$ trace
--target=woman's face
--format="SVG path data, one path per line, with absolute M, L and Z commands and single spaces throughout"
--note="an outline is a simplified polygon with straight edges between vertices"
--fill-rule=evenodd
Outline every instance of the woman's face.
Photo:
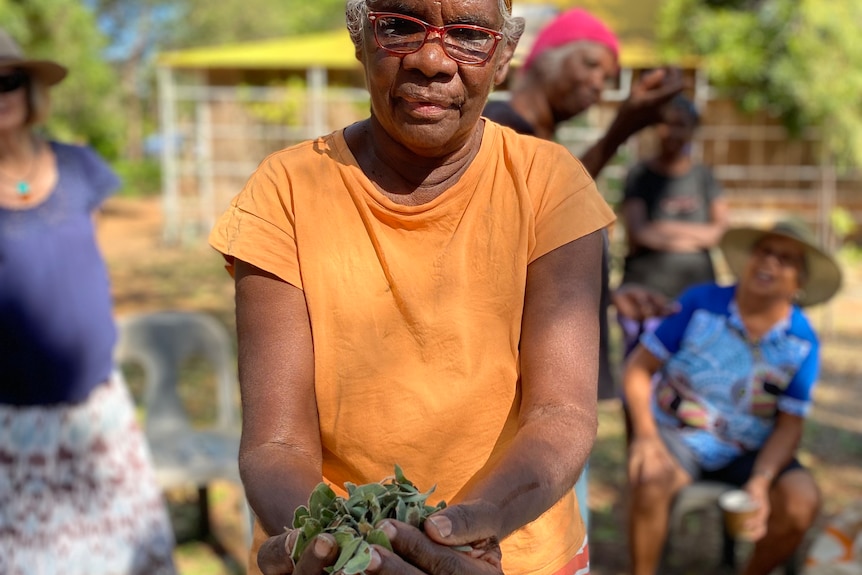
M 579 114 L 598 102 L 609 81 L 617 72 L 615 59 L 612 51 L 606 46 L 597 42 L 582 41 L 572 43 L 561 48 L 565 53 L 561 61 L 560 69 L 553 74 L 548 93 L 550 103 L 556 122 L 562 122 Z
M 754 295 L 765 297 L 774 297 L 792 301 L 804 283 L 805 265 L 805 251 L 803 246 L 795 240 L 781 236 L 768 235 L 762 239 L 753 247 L 743 276 L 742 287 Z
M 687 112 L 679 108 L 670 107 L 664 111 L 662 123 L 658 124 L 656 127 L 660 145 L 663 155 L 679 155 L 683 153 L 691 142 L 693 138 L 695 130 L 695 122 Z
M 22 72 L 10 67 L 0 67 L 0 86 L 5 86 L 6 91 L 0 92 L 0 133 L 19 130 L 25 125 L 28 114 L 27 91 L 25 84 L 18 85 Z
M 371 102 L 372 114 L 393 140 L 418 155 L 425 157 L 439 157 L 450 153 L 465 145 L 478 123 L 488 95 L 492 88 L 504 80 L 514 48 L 501 39 L 489 60 L 479 65 L 458 64 L 443 51 L 440 35 L 430 32 L 423 46 L 411 54 L 392 54 L 377 46 L 372 27 L 365 19 L 363 44 L 357 51 L 357 57 L 364 65 Z M 504 23 L 497 0 L 443 0 L 432 2 L 421 0 L 369 0 L 367 9 L 374 12 L 391 12 L 412 17 L 438 27 L 453 24 L 469 24 L 499 31 Z

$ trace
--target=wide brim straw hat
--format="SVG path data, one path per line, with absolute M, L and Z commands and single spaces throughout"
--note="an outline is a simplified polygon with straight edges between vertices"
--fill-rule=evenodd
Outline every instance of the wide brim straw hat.
M 796 302 L 801 306 L 810 306 L 826 302 L 834 296 L 842 285 L 842 271 L 835 258 L 819 246 L 810 229 L 802 223 L 794 220 L 783 220 L 767 226 L 742 226 L 730 228 L 724 235 L 720 243 L 720 248 L 729 267 L 736 277 L 740 278 L 754 246 L 767 236 L 778 236 L 793 239 L 805 249 L 806 280 Z
M 62 81 L 66 76 L 68 72 L 67 68 L 53 61 L 29 59 L 25 57 L 20 47 L 9 34 L 0 28 L 0 67 L 12 67 L 23 70 L 31 77 L 48 86 L 52 86 Z

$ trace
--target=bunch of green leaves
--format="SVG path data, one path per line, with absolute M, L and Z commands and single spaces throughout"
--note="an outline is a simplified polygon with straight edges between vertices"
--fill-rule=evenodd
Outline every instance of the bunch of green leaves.
M 299 506 L 294 513 L 293 528 L 299 530 L 299 535 L 292 550 L 292 557 L 296 562 L 310 542 L 320 533 L 329 533 L 336 539 L 340 552 L 335 564 L 327 569 L 330 573 L 341 571 L 346 575 L 363 574 L 371 559 L 371 544 L 377 544 L 391 550 L 391 545 L 385 533 L 374 526 L 381 520 L 391 518 L 420 528 L 426 517 L 446 506 L 443 500 L 434 506 L 427 505 L 426 501 L 435 488 L 423 493 L 405 476 L 401 468 L 396 464 L 394 476 L 386 478 L 380 482 L 361 485 L 345 483 L 347 498 L 339 496 L 325 483 L 320 483 L 310 495 L 308 506 Z

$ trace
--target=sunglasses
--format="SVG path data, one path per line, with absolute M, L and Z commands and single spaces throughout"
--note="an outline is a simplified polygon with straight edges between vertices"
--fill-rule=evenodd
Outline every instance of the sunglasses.
M 7 93 L 12 92 L 21 88 L 27 84 L 28 78 L 27 74 L 21 71 L 13 71 L 15 72 L 0 75 L 0 93 Z
M 388 52 L 400 55 L 407 55 L 419 51 L 427 41 L 431 31 L 440 36 L 443 49 L 447 56 L 458 63 L 469 65 L 481 65 L 491 57 L 498 43 L 504 36 L 498 31 L 468 24 L 452 24 L 441 27 L 433 26 L 419 19 L 395 13 L 369 12 L 367 16 L 372 25 L 375 39 L 379 47 Z

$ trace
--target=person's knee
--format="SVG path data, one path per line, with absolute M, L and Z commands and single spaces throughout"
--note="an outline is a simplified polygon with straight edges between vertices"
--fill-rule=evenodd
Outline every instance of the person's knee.
M 647 481 L 642 481 L 630 487 L 632 496 L 632 509 L 637 513 L 654 513 L 657 511 L 668 511 L 678 490 L 673 487 L 674 483 L 674 478 L 672 473 L 657 476 Z
M 822 498 L 819 489 L 810 474 L 803 470 L 795 470 L 780 479 L 774 488 L 772 500 L 773 514 L 777 519 L 776 523 L 788 531 L 805 532 L 815 522 L 820 510 Z

